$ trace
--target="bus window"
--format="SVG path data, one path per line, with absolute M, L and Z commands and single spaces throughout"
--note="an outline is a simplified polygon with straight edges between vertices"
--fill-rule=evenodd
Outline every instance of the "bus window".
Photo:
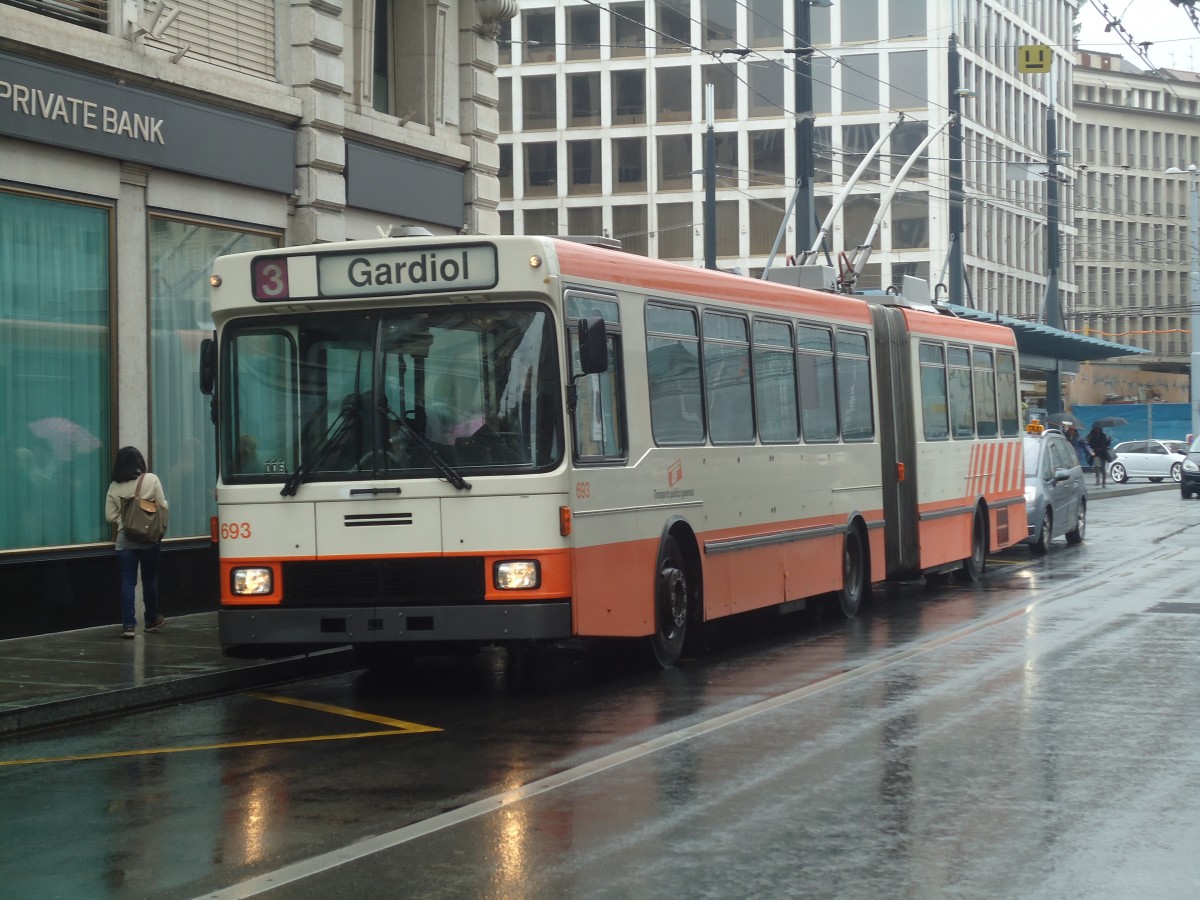
M 948 351 L 948 376 L 950 407 L 953 437 L 958 439 L 973 438 L 975 434 L 972 399 L 970 357 L 967 348 L 951 347 Z
M 754 439 L 754 427 L 750 370 L 750 357 L 747 321 L 744 317 L 711 312 L 704 313 L 704 357 L 706 396 L 710 434 L 713 443 L 752 443 Z
M 941 345 L 926 342 L 922 342 L 919 347 L 923 432 L 926 440 L 944 440 L 949 438 L 949 426 L 946 379 L 945 350 Z
M 289 335 L 281 331 L 258 331 L 243 332 L 231 345 L 230 360 L 232 370 L 231 383 L 236 386 L 233 401 L 227 408 L 230 419 L 224 431 L 228 443 L 226 472 L 230 477 L 285 473 L 294 467 L 294 418 L 292 412 L 295 392 L 296 348 Z
M 757 415 L 759 436 L 764 443 L 796 442 L 799 437 L 799 413 L 796 390 L 796 362 L 792 347 L 792 332 L 789 324 L 758 319 L 754 322 L 753 331 L 754 338 L 753 361 L 754 393 Z
M 842 435 L 845 440 L 870 440 L 874 435 L 873 411 L 868 344 L 866 335 L 859 333 L 839 332 L 837 336 L 837 392 L 842 428 Z
M 831 332 L 827 329 L 801 325 L 797 327 L 797 361 L 798 365 L 803 436 L 806 441 L 819 442 L 837 440 L 838 433 L 834 362 Z
M 700 444 L 704 441 L 698 331 L 695 316 L 691 310 L 648 304 L 646 309 L 647 357 L 652 434 L 657 444 Z
M 575 294 L 567 294 L 568 344 L 570 348 L 572 373 L 580 373 L 579 348 L 577 322 L 583 316 L 601 316 L 606 323 L 608 366 L 605 372 L 583 376 L 576 380 L 577 400 L 573 423 L 575 454 L 579 462 L 624 460 L 627 452 L 625 425 L 624 392 L 621 363 L 619 307 L 616 302 Z
M 997 423 L 995 385 L 992 351 L 983 349 L 974 349 L 973 354 L 973 382 L 975 397 L 975 409 L 978 437 L 997 437 Z
M 1021 435 L 1016 365 L 1013 353 L 998 350 L 996 360 L 997 366 L 996 385 L 1001 429 L 1003 436 L 1012 437 Z

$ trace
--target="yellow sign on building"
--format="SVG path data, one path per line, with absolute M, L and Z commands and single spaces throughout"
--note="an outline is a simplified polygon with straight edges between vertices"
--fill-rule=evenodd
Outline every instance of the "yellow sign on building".
M 1020 45 L 1018 49 L 1018 70 L 1023 73 L 1045 73 L 1050 71 L 1053 59 L 1050 47 L 1046 45 Z

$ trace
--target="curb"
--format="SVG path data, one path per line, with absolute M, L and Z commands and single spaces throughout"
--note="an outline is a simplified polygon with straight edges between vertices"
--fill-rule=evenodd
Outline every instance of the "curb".
M 344 672 L 358 667 L 357 659 L 351 647 L 339 647 L 307 655 L 249 665 L 235 669 L 179 678 L 170 678 L 141 686 L 49 701 L 24 707 L 0 710 L 0 736 L 10 736 L 20 732 L 77 722 L 122 712 L 140 711 L 184 700 L 192 700 L 301 678 Z

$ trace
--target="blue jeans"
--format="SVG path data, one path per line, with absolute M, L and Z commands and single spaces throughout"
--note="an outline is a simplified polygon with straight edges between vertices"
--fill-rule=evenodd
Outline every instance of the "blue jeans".
M 130 549 L 121 549 L 116 551 L 120 570 L 121 582 L 120 588 L 123 628 L 134 629 L 137 623 L 135 604 L 135 592 L 139 563 L 141 568 L 143 591 L 143 600 L 146 624 L 153 624 L 158 616 L 158 570 L 161 551 L 161 542 L 144 548 Z

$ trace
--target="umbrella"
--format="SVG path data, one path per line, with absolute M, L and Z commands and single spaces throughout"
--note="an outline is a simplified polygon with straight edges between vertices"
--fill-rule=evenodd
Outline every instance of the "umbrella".
M 1093 428 L 1098 427 L 1102 429 L 1127 425 L 1128 423 L 1126 419 L 1118 416 L 1109 416 L 1098 419 L 1093 423 Z
M 1079 420 L 1074 416 L 1068 413 L 1054 413 L 1048 414 L 1045 418 L 1046 424 L 1064 429 L 1073 427 L 1079 428 Z
M 102 442 L 84 427 L 68 419 L 60 417 L 48 417 L 28 424 L 28 428 L 34 435 L 47 441 L 50 445 L 55 457 L 61 460 L 68 460 L 75 454 L 87 453 L 102 446 Z

